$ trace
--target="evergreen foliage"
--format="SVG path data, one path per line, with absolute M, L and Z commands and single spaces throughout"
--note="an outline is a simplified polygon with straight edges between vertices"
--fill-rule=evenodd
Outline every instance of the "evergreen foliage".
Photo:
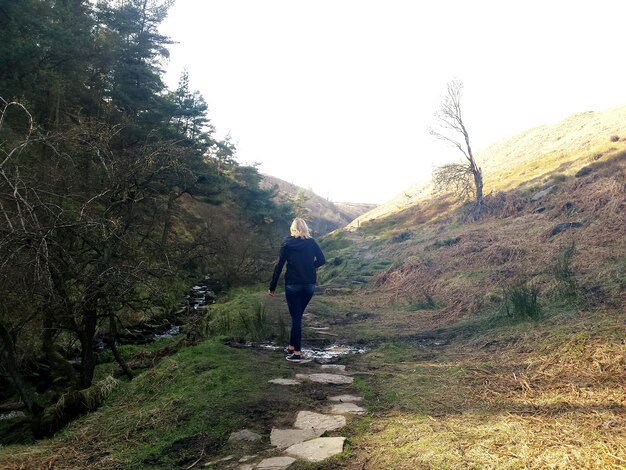
M 190 90 L 188 72 L 183 73 L 176 91 L 167 90 L 162 79 L 162 65 L 172 41 L 157 31 L 172 1 L 154 0 L 103 1 L 67 0 L 5 0 L 0 7 L 0 243 L 0 324 L 1 380 L 8 394 L 17 393 L 35 416 L 69 390 L 89 388 L 94 378 L 96 335 L 104 330 L 114 336 L 118 324 L 127 325 L 145 318 L 157 306 L 167 310 L 181 293 L 182 279 L 192 279 L 205 272 L 216 272 L 228 286 L 264 277 L 292 215 L 291 206 L 273 204 L 273 191 L 260 189 L 258 169 L 236 163 L 236 149 L 229 138 L 218 140 L 208 117 L 208 105 L 199 92 Z M 47 402 L 29 384 L 34 363 L 42 365 L 54 386 L 46 392 Z M 202 221 L 190 215 L 194 207 L 223 205 L 220 217 Z M 77 353 L 81 357 L 79 373 L 74 375 L 66 360 Z

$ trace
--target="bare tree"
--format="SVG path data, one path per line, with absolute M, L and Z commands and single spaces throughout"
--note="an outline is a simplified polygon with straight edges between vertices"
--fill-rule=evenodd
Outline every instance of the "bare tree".
M 445 164 L 435 170 L 433 176 L 436 190 L 450 190 L 461 199 L 473 198 L 475 200 L 473 214 L 475 220 L 480 218 L 483 204 L 483 178 L 481 169 L 477 165 L 471 149 L 469 134 L 462 116 L 461 100 L 463 85 L 461 81 L 455 79 L 448 83 L 447 92 L 441 105 L 435 116 L 437 120 L 437 127 L 430 130 L 431 135 L 443 141 L 457 149 L 463 154 L 464 158 L 462 162 Z

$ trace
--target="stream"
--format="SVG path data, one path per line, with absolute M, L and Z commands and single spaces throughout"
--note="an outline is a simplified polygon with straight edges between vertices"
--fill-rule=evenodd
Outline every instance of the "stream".
M 322 364 L 330 364 L 335 362 L 342 356 L 354 354 L 362 354 L 366 352 L 366 348 L 364 347 L 353 346 L 342 344 L 333 344 L 324 348 L 302 347 L 302 356 L 307 359 L 311 359 L 316 362 Z M 279 346 L 273 343 L 262 343 L 260 344 L 248 343 L 244 346 L 274 351 L 283 350 L 285 346 Z

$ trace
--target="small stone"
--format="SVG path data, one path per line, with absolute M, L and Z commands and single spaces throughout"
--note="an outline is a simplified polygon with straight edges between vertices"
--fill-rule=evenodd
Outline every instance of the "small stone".
M 316 331 L 317 334 L 322 335 L 337 337 L 339 335 L 334 333 L 326 331 Z
M 311 428 L 306 429 L 272 429 L 270 436 L 271 445 L 275 446 L 281 449 L 284 449 L 294 444 L 302 442 L 312 438 L 318 437 L 322 435 L 323 431 L 318 430 Z
M 257 465 L 256 469 L 265 470 L 281 470 L 286 469 L 294 463 L 296 459 L 289 457 L 283 456 L 285 457 L 276 457 L 265 459 Z
M 302 383 L 298 381 L 293 379 L 271 379 L 273 380 L 269 380 L 269 383 L 275 384 L 288 386 L 299 385 Z
M 345 365 L 333 364 L 323 364 L 325 365 L 321 365 L 321 369 L 326 370 L 337 370 L 345 373 L 346 367 Z
M 233 441 L 237 442 L 241 441 L 254 442 L 261 440 L 262 436 L 256 433 L 250 431 L 246 429 L 238 432 L 231 433 L 231 434 L 228 440 L 231 442 Z
M 311 374 L 308 376 L 308 380 L 318 383 L 331 384 L 353 384 L 354 378 L 341 375 L 332 374 L 324 373 L 318 374 Z
M 336 430 L 346 425 L 346 419 L 344 416 L 336 415 L 327 415 L 306 411 L 300 411 L 297 415 L 294 427 L 300 429 L 312 429 L 318 432 L 322 432 Z
M 361 414 L 365 413 L 365 409 L 353 403 L 343 402 L 345 403 L 340 403 L 332 405 L 331 410 L 331 414 L 342 414 L 346 413 L 353 414 Z
M 332 396 L 327 399 L 333 402 L 357 402 L 363 400 L 363 398 L 358 396 L 350 395 L 341 395 L 337 396 Z
M 332 456 L 340 454 L 343 450 L 345 439 L 344 437 L 322 437 L 297 444 L 296 444 L 286 449 L 286 453 L 310 462 L 320 462 Z
M 583 222 L 569 222 L 561 223 L 555 226 L 550 233 L 550 236 L 554 236 L 570 228 L 579 228 L 583 226 Z
M 220 463 L 227 462 L 233 459 L 234 458 L 233 454 L 228 456 L 221 459 L 205 463 L 204 466 L 204 467 L 208 467 L 216 465 Z
M 556 189 L 556 185 L 551 185 L 545 189 L 534 194 L 531 198 L 532 201 L 537 201 L 542 199 L 546 196 L 548 195 Z

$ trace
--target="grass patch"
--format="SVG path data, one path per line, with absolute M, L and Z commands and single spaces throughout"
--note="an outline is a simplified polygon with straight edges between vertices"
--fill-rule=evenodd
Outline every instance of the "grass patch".
M 352 242 L 347 238 L 345 232 L 340 231 L 336 231 L 323 238 L 320 242 L 320 246 L 324 252 L 324 253 L 337 251 L 345 249 L 351 246 Z
M 270 316 L 267 310 L 266 288 L 260 286 L 233 289 L 228 295 L 209 307 L 206 319 L 205 333 L 212 336 L 222 335 L 231 337 L 239 341 L 256 341 L 276 338 L 281 336 L 283 328 L 280 327 L 280 319 L 274 315 Z
M 255 355 L 255 361 L 250 360 L 254 352 L 229 348 L 215 338 L 195 346 L 182 349 L 132 381 L 120 383 L 113 391 L 103 407 L 97 411 L 74 422 L 53 438 L 31 447 L 11 446 L 0 449 L 0 462 L 4 468 L 19 462 L 29 468 L 45 468 L 64 453 L 64 465 L 74 468 L 178 468 L 192 463 L 203 454 L 219 454 L 224 451 L 229 433 L 248 427 L 253 430 L 276 412 L 267 402 L 268 380 L 279 373 L 280 363 Z M 259 418 L 259 411 L 268 416 Z

